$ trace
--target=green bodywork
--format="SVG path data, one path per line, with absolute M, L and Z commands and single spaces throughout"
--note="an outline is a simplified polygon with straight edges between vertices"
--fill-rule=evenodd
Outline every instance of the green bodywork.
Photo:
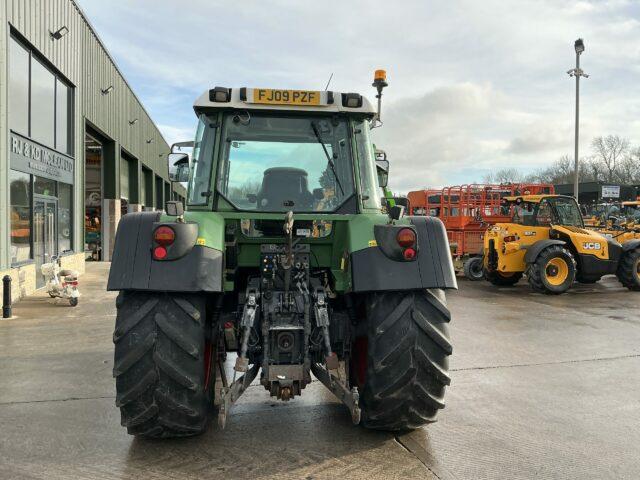
M 382 213 L 376 214 L 368 213 L 366 214 L 340 215 L 322 215 L 322 220 L 333 222 L 331 234 L 322 238 L 308 238 L 300 241 L 311 245 L 312 267 L 330 268 L 335 281 L 335 290 L 339 292 L 348 291 L 351 287 L 351 278 L 348 266 L 348 258 L 351 253 L 367 248 L 377 248 L 373 232 L 374 225 L 389 223 L 388 215 Z M 241 232 L 240 220 L 283 220 L 283 215 L 270 213 L 221 212 L 187 211 L 184 215 L 184 221 L 198 223 L 198 245 L 225 252 L 225 231 L 233 232 L 237 254 L 237 267 L 258 267 L 260 258 L 260 245 L 266 243 L 285 243 L 282 237 L 248 237 Z M 295 214 L 294 220 L 318 220 L 318 214 Z M 223 286 L 223 291 L 235 291 L 235 285 L 233 281 L 225 279 Z M 176 218 L 163 215 L 160 222 L 172 222 Z M 410 224 L 408 220 L 402 219 L 394 223 L 401 224 Z

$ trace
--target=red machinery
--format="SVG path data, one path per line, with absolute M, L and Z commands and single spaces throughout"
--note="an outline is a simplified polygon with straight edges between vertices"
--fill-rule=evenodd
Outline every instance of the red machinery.
M 467 277 L 474 280 L 482 278 L 482 267 L 481 258 L 484 233 L 488 227 L 496 223 L 511 221 L 511 212 L 502 203 L 502 198 L 507 196 L 537 194 L 554 194 L 554 186 L 549 184 L 528 184 L 523 183 L 494 185 L 476 184 L 446 187 L 442 189 L 430 189 L 408 192 L 410 215 L 427 215 L 439 217 L 445 225 L 449 238 L 454 264 L 457 270 L 463 270 Z

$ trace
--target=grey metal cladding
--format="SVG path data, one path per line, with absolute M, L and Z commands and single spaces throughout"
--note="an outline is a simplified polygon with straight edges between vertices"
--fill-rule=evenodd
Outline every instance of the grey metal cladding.
M 75 87 L 74 98 L 80 114 L 74 116 L 77 122 L 84 117 L 106 135 L 115 140 L 128 152 L 168 181 L 164 156 L 169 150 L 169 146 L 135 94 L 129 86 L 110 55 L 79 6 L 73 0 L 2 0 L 0 8 L 6 9 L 6 19 L 11 26 L 30 43 Z M 70 31 L 58 40 L 52 40 L 50 33 L 65 25 Z M 74 149 L 77 153 L 82 147 L 81 129 L 76 124 Z M 113 85 L 113 90 L 105 96 L 101 90 Z M 130 126 L 129 121 L 136 118 L 138 122 Z M 155 139 L 152 143 L 146 143 L 149 138 Z

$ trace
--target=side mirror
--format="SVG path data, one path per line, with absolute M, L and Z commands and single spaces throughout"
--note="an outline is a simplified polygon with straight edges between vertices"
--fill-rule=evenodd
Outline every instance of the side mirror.
M 184 213 L 184 207 L 182 201 L 167 201 L 165 205 L 165 210 L 168 216 L 182 216 Z
M 324 197 L 324 189 L 320 188 L 315 188 L 313 191 L 313 195 L 314 199 L 319 201 L 323 199 Z
M 257 195 L 255 194 L 247 194 L 246 196 L 247 200 L 251 203 L 256 203 L 257 201 Z
M 170 181 L 175 182 L 187 182 L 189 177 L 189 156 L 185 153 L 171 153 L 167 155 L 168 167 L 168 172 Z
M 379 186 L 382 188 L 386 188 L 388 184 L 389 164 L 387 157 L 386 152 L 382 150 L 376 150 L 375 154 L 376 160 L 376 167 L 378 178 Z
M 384 170 L 379 167 L 377 168 L 378 182 L 380 187 L 385 189 L 388 185 L 388 170 Z

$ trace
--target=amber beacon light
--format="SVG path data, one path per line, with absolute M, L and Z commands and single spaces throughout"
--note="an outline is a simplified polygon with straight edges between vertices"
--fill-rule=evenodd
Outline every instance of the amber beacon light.
M 374 80 L 372 86 L 376 88 L 377 92 L 376 99 L 377 97 L 377 112 L 373 122 L 371 128 L 374 128 L 382 125 L 381 118 L 381 104 L 382 92 L 384 88 L 388 86 L 386 75 L 386 70 L 379 69 L 374 71 Z

